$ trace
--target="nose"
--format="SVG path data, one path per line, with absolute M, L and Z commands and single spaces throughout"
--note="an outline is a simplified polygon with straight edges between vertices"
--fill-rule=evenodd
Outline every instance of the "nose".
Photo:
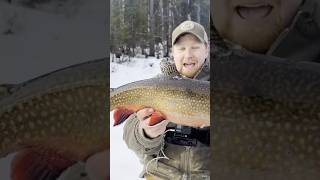
M 188 59 L 193 57 L 192 49 L 191 48 L 187 48 L 185 52 L 185 57 L 188 58 Z

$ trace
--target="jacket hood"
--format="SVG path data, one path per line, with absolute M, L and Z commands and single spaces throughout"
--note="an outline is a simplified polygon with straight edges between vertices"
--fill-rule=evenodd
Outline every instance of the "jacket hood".
M 317 0 L 304 0 L 297 13 L 293 20 L 292 24 L 281 33 L 276 40 L 272 45 L 267 53 L 269 55 L 275 56 L 283 58 L 287 58 L 294 61 L 320 61 L 320 30 L 319 26 L 320 22 L 320 2 Z

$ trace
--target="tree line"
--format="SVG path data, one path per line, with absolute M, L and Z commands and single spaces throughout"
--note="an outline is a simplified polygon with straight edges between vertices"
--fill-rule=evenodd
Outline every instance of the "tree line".
M 208 34 L 209 34 L 209 22 L 210 4 L 209 0 L 110 0 L 110 11 L 110 25 L 111 53 L 118 54 L 126 54 L 132 56 L 134 56 L 139 53 L 148 56 L 159 56 L 160 51 L 164 57 L 168 57 L 171 46 L 171 33 L 177 25 L 186 20 L 192 20 L 201 24 L 205 27 Z

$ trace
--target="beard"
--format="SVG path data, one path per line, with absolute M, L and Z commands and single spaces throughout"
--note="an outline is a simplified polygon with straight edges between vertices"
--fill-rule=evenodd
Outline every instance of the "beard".
M 217 28 L 223 37 L 228 40 L 237 44 L 250 51 L 258 53 L 265 53 L 269 50 L 272 45 L 276 40 L 285 27 L 283 21 L 280 17 L 276 17 L 272 22 L 259 25 L 248 24 L 242 23 L 229 23 L 225 25 L 225 26 L 221 28 Z
M 271 0 L 270 2 L 273 7 L 271 14 L 266 18 L 261 19 L 261 21 L 257 20 L 247 20 L 240 17 L 237 13 L 234 8 L 236 4 L 240 4 L 239 0 L 217 0 L 211 5 L 212 10 L 211 15 L 214 24 L 219 33 L 223 38 L 235 43 L 250 51 L 258 53 L 266 53 L 270 48 L 275 41 L 288 24 L 281 15 L 282 10 L 281 9 L 283 5 L 281 0 Z

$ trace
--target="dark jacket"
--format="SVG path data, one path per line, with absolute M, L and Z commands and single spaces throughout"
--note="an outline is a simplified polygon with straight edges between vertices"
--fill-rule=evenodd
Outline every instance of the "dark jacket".
M 320 2 L 317 0 L 305 0 L 301 7 L 299 9 L 296 15 L 293 20 L 292 24 L 281 33 L 266 54 L 269 55 L 287 59 L 294 61 L 311 61 L 320 62 Z
M 151 140 L 145 136 L 143 132 L 139 131 L 139 122 L 135 113 L 128 118 L 124 128 L 124 140 L 128 146 L 128 148 L 134 151 L 138 156 L 144 167 L 141 177 L 145 177 L 147 173 L 155 178 L 173 180 L 187 179 L 198 180 L 210 179 L 209 164 L 210 150 L 210 146 L 197 142 L 197 146 L 185 146 L 168 143 L 164 140 L 164 136 L 160 136 Z M 161 68 L 164 75 L 169 76 L 176 76 L 175 66 L 169 61 L 163 61 L 161 64 Z M 210 81 L 210 76 L 209 61 L 206 61 L 203 67 L 195 77 L 197 79 Z M 163 156 L 161 150 L 162 148 L 164 153 L 169 159 L 169 160 L 162 158 L 158 159 L 154 159 Z M 174 125 L 173 123 L 169 123 L 168 127 Z

